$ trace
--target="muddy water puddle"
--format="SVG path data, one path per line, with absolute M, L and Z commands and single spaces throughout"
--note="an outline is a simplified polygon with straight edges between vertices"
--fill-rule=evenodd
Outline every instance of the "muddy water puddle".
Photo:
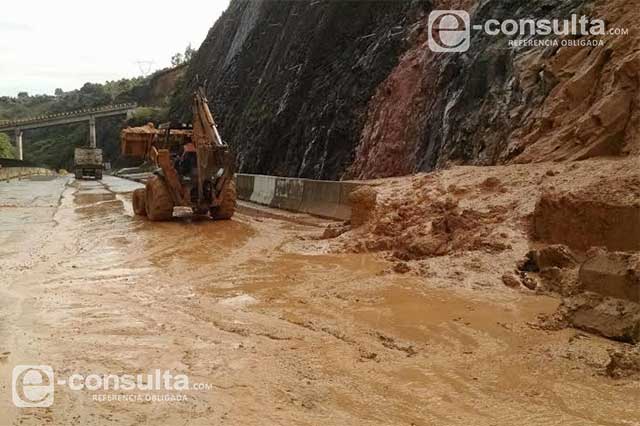
M 401 286 L 389 286 L 380 291 L 375 292 L 371 295 L 377 303 L 370 303 L 353 311 L 354 318 L 376 328 L 384 329 L 408 339 L 423 339 L 431 335 L 437 335 L 443 325 L 448 324 L 453 330 L 461 326 L 483 331 L 500 338 L 510 335 L 509 323 L 535 321 L 540 314 L 548 314 L 554 312 L 558 305 L 557 299 L 539 297 L 522 299 L 515 307 L 512 303 L 500 304 L 491 304 L 474 302 L 471 295 L 466 297 L 456 295 L 455 291 L 409 287 Z

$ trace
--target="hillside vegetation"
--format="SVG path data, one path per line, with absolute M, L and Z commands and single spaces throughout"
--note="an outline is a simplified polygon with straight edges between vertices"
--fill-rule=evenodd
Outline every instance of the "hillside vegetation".
M 12 146 L 9 138 L 7 135 L 0 133 L 0 158 L 7 158 L 11 159 L 15 157 L 15 154 L 13 146 Z

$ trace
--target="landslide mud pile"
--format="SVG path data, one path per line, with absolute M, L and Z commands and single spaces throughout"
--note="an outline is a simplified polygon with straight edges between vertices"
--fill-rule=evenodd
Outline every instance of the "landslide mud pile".
M 455 194 L 447 195 L 447 189 L 438 184 L 434 176 L 421 176 L 412 180 L 409 188 L 384 200 L 372 215 L 371 222 L 367 224 L 367 231 L 352 243 L 348 241 L 347 246 L 354 251 L 390 251 L 394 258 L 407 261 L 447 255 L 456 252 L 478 250 L 498 252 L 507 248 L 508 244 L 500 234 L 496 232 L 505 218 L 506 210 L 505 206 L 495 206 L 486 211 L 480 211 L 462 207 Z M 488 178 L 481 187 L 480 191 L 500 190 L 498 179 Z M 456 188 L 452 188 L 454 193 L 459 192 Z
M 553 294 L 564 297 L 560 311 L 544 325 L 551 328 L 571 326 L 624 342 L 640 343 L 640 170 L 637 156 L 622 160 L 597 160 L 488 167 L 455 167 L 437 172 L 409 177 L 371 181 L 370 191 L 375 191 L 375 207 L 359 203 L 354 206 L 356 216 L 369 218 L 364 224 L 352 223 L 350 230 L 336 234 L 325 234 L 334 250 L 353 252 L 378 252 L 393 263 L 390 271 L 420 275 L 433 286 L 513 288 L 517 291 Z
M 213 28 L 190 64 L 173 102 L 173 117 L 187 121 L 189 97 L 197 81 L 205 82 L 222 133 L 238 154 L 239 171 L 316 178 L 372 178 L 397 176 L 459 164 L 487 165 L 584 159 L 605 156 L 639 155 L 639 54 L 640 35 L 637 24 L 640 14 L 637 2 L 618 0 L 606 2 L 572 0 L 553 2 L 546 0 L 522 1 L 383 1 L 337 2 L 321 0 L 311 2 L 234 0 Z M 474 33 L 469 52 L 436 54 L 427 47 L 427 16 L 432 9 L 465 9 L 471 12 L 473 22 L 524 18 L 565 19 L 575 14 L 606 20 L 608 28 L 628 29 L 630 34 L 602 36 L 603 46 L 508 46 L 509 37 Z M 594 41 L 590 35 L 579 41 Z M 559 36 L 558 42 L 571 37 Z
M 603 247 L 609 250 L 640 251 L 640 179 L 637 156 L 622 160 L 609 160 L 486 167 L 457 167 L 432 173 L 399 178 L 371 181 L 369 200 L 373 199 L 376 204 L 358 202 L 354 207 L 354 216 L 370 218 L 362 227 L 359 219 L 352 230 L 353 239 L 344 241 L 349 250 L 364 251 L 389 251 L 396 259 L 415 260 L 471 251 L 502 252 L 520 244 L 560 244 L 583 253 L 594 247 Z M 370 211 L 363 214 L 362 208 Z

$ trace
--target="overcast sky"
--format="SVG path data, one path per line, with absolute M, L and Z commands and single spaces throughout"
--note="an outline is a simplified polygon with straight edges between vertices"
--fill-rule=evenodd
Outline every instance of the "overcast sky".
M 66 91 L 79 88 L 86 82 L 101 82 L 140 75 L 141 71 L 138 61 L 153 61 L 152 69 L 160 69 L 170 65 L 171 56 L 177 52 L 182 52 L 189 43 L 197 50 L 210 28 L 228 5 L 229 0 L 181 0 L 177 2 L 166 2 L 155 0 L 114 0 L 97 2 L 89 0 L 23 0 L 3 2 L 0 18 L 0 95 L 14 96 L 21 91 L 26 91 L 30 94 L 53 93 L 57 87 Z

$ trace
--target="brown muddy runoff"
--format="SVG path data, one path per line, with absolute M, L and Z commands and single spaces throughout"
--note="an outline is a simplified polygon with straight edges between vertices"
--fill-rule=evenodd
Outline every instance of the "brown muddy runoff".
M 131 214 L 130 194 L 136 184 L 107 176 L 103 182 L 76 182 L 70 178 L 2 183 L 0 214 L 0 316 L 1 424 L 42 425 L 162 424 L 166 425 L 257 424 L 403 425 L 636 424 L 640 421 L 637 405 L 640 395 L 638 382 L 615 381 L 602 374 L 612 342 L 571 330 L 549 331 L 538 328 L 540 314 L 551 314 L 560 302 L 554 298 L 511 291 L 500 286 L 469 288 L 435 285 L 427 278 L 389 273 L 389 264 L 372 253 L 331 254 L 315 241 L 322 228 L 240 213 L 230 222 L 197 221 L 154 224 Z M 93 402 L 93 392 L 56 387 L 54 406 L 44 409 L 16 409 L 11 402 L 11 369 L 18 364 L 48 364 L 61 376 L 77 373 L 139 374 L 157 368 L 188 375 L 191 382 L 211 383 L 211 391 L 187 391 L 187 402 Z

